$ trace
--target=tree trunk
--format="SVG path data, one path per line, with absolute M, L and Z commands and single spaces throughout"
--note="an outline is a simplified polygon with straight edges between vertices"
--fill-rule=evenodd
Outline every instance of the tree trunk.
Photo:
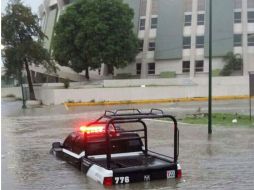
M 89 74 L 89 70 L 88 66 L 85 70 L 85 76 L 88 81 L 90 79 Z
M 114 75 L 114 69 L 112 65 L 111 64 L 107 64 L 108 72 L 108 74 L 110 74 Z
M 25 63 L 25 67 L 27 74 L 27 79 L 29 88 L 30 100 L 36 100 L 35 97 L 35 95 L 32 82 L 31 76 L 28 63 L 26 61 Z

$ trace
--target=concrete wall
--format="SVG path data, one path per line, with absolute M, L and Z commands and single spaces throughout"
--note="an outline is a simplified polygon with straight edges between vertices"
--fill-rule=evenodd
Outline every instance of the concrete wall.
M 116 101 L 139 100 L 155 99 L 178 98 L 203 97 L 208 97 L 208 82 L 206 78 L 202 77 L 196 77 L 191 81 L 188 79 L 160 79 L 138 80 L 122 80 L 106 81 L 108 86 L 113 84 L 114 81 L 115 87 L 105 88 L 94 88 L 72 89 L 56 89 L 41 87 L 35 87 L 36 98 L 42 100 L 43 104 L 49 105 L 52 104 L 60 104 L 65 102 L 72 101 L 78 102 L 80 101 L 84 102 L 95 101 Z M 248 77 L 214 77 L 213 80 L 213 96 L 223 96 L 244 95 L 248 95 L 249 91 L 249 82 Z M 171 86 L 161 86 L 139 87 L 124 87 L 120 88 L 121 85 L 134 84 L 155 84 L 160 82 L 161 85 L 166 84 L 171 84 Z M 20 88 L 2 88 L 2 96 L 5 94 L 10 94 L 21 93 Z
M 200 85 L 184 86 L 174 86 L 144 87 L 146 88 L 138 87 L 112 88 L 102 88 L 80 89 L 60 89 L 45 91 L 42 93 L 54 93 L 51 95 L 45 95 L 46 99 L 42 99 L 44 104 L 60 104 L 69 101 L 69 100 L 77 102 L 80 101 L 84 102 L 95 101 L 116 101 L 135 100 L 158 99 L 174 98 L 199 97 L 208 97 L 208 90 L 207 83 L 201 78 L 196 80 L 202 83 Z M 243 79 L 235 80 L 229 79 L 222 82 L 221 79 L 215 79 L 213 87 L 213 96 L 242 95 L 248 95 L 248 80 Z
M 1 97 L 6 97 L 8 95 L 15 95 L 17 99 L 18 98 L 21 98 L 22 96 L 21 87 L 11 87 L 9 88 L 1 88 Z
M 175 78 L 171 79 L 132 79 L 114 80 L 104 80 L 103 86 L 106 87 L 135 87 L 143 85 L 151 85 L 149 86 L 158 85 L 163 85 L 163 86 L 167 85 L 167 86 L 171 85 L 175 86 L 180 85 L 178 86 L 187 85 L 196 85 L 188 78 Z

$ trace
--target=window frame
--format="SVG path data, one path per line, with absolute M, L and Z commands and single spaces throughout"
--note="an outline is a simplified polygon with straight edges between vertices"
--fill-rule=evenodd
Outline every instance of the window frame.
M 248 11 L 247 13 L 247 17 L 248 23 L 254 23 L 254 11 Z M 252 13 L 253 15 L 253 17 L 248 16 Z
M 183 39 L 183 49 L 191 49 L 191 36 L 184 36 Z M 185 39 L 188 39 L 189 43 L 187 44 L 185 44 Z
M 139 40 L 139 52 L 143 52 L 144 40 L 142 39 L 143 40 Z
M 204 36 L 196 36 L 196 46 L 197 50 L 199 48 L 204 48 Z M 198 43 L 198 39 L 202 39 L 203 43 L 201 44 L 202 43 Z
M 152 17 L 151 20 L 151 29 L 157 29 L 158 21 L 158 17 Z M 156 20 L 156 23 L 153 23 L 153 20 Z
M 145 30 L 146 19 L 144 18 L 140 18 L 139 30 Z M 143 22 L 142 23 L 142 21 L 143 21 Z
M 248 46 L 254 46 L 254 34 L 248 34 L 247 38 L 248 40 Z M 249 40 L 252 39 L 252 41 Z
M 196 73 L 200 73 L 204 72 L 204 60 L 196 60 L 195 63 L 195 71 Z M 196 66 L 201 63 L 202 63 L 202 66 Z
M 141 75 L 142 63 L 136 63 L 136 75 Z M 140 68 L 139 69 L 139 67 L 140 67 Z
M 155 62 L 150 62 L 152 63 L 148 63 L 148 70 L 147 71 L 148 75 L 155 75 Z M 154 68 L 149 68 L 152 66 Z
M 242 45 L 242 34 L 234 34 L 234 47 L 241 47 Z M 239 38 L 236 37 L 240 37 L 240 41 L 235 40 Z
M 241 23 L 242 21 L 242 12 L 240 11 L 236 11 L 238 12 L 234 12 L 234 23 Z M 240 18 L 236 18 L 237 13 L 238 14 L 240 14 Z
M 184 26 L 191 26 L 192 24 L 192 15 L 190 14 L 185 14 L 184 17 Z M 185 18 L 190 17 L 190 21 L 186 21 L 188 20 Z
M 203 25 L 205 25 L 205 14 L 203 13 L 198 13 L 197 16 L 197 24 L 198 26 Z M 203 16 L 203 20 L 201 20 L 200 21 L 199 16 Z
M 156 46 L 155 41 L 149 41 L 148 46 L 148 51 L 155 51 Z M 153 46 L 150 45 L 153 44 Z
M 182 73 L 190 73 L 190 61 L 182 61 Z M 185 67 L 186 62 L 188 65 L 188 67 Z

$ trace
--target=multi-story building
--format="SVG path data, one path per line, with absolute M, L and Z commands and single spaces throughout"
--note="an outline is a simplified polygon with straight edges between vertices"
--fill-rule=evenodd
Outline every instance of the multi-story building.
M 175 73 L 177 77 L 193 77 L 207 75 L 208 71 L 208 59 L 209 53 L 208 48 L 209 22 L 209 0 L 122 0 L 126 3 L 133 9 L 134 13 L 133 24 L 134 22 L 134 30 L 141 42 L 140 47 L 140 51 L 136 58 L 136 62 L 129 65 L 126 68 L 115 70 L 115 74 L 126 73 L 141 76 L 141 78 L 153 77 L 159 75 L 163 72 L 168 72 Z M 254 34 L 254 0 L 212 0 L 213 7 L 212 18 L 213 69 L 222 69 L 225 64 L 223 57 L 229 52 L 233 52 L 239 55 L 243 60 L 243 67 L 241 71 L 243 75 L 247 75 L 249 71 L 254 70 Z M 53 28 L 59 16 L 72 1 L 64 0 L 45 0 L 40 7 L 40 14 L 43 30 L 49 38 L 44 45 L 50 50 L 51 46 L 50 44 L 53 33 Z

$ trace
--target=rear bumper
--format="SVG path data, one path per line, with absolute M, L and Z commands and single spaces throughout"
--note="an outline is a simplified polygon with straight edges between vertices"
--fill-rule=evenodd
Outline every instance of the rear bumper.
M 105 185 L 105 179 L 107 179 L 111 178 L 111 184 L 109 185 L 121 184 L 125 184 L 139 182 L 143 182 L 156 180 L 178 178 L 182 176 L 178 174 L 180 170 L 180 174 L 181 172 L 180 165 L 176 163 L 171 163 L 167 165 L 153 167 L 155 166 L 138 166 L 122 168 L 118 168 L 109 170 L 102 166 L 95 163 L 91 163 L 88 159 L 83 159 L 81 165 L 81 171 L 89 177 L 98 182 Z

